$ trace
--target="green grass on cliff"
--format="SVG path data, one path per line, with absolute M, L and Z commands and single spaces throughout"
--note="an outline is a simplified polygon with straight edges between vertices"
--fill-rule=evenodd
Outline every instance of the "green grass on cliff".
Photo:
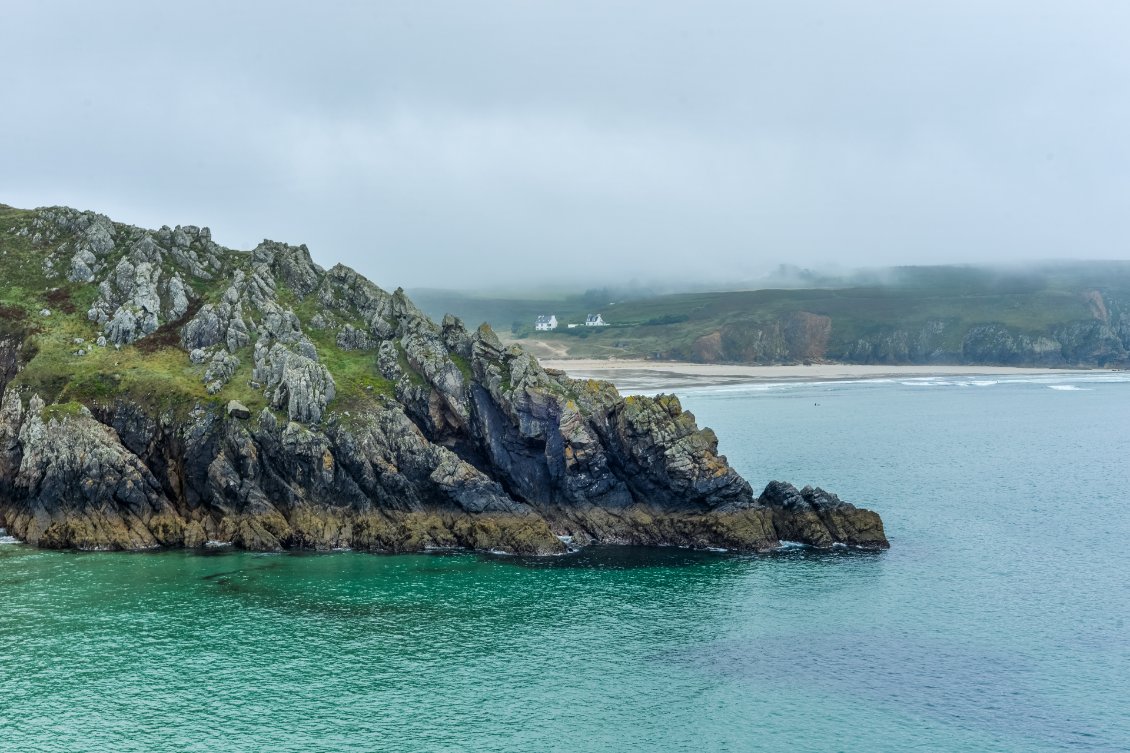
M 307 328 L 307 334 L 316 347 L 320 359 L 334 377 L 336 394 L 332 407 L 339 410 L 355 410 L 363 407 L 375 399 L 391 398 L 395 396 L 394 384 L 378 372 L 376 350 L 354 351 L 341 349 L 336 343 L 336 332 Z
M 308 338 L 314 343 L 320 360 L 334 376 L 336 395 L 330 410 L 356 410 L 364 407 L 376 399 L 391 399 L 395 397 L 395 388 L 391 381 L 383 377 L 378 370 L 376 350 L 346 350 L 337 346 L 337 331 L 320 329 L 309 326 L 310 322 L 319 311 L 319 305 L 315 294 L 301 298 L 287 286 L 280 284 L 277 293 L 280 304 L 293 310 L 299 319 Z M 359 316 L 342 322 L 363 330 L 367 327 Z
M 13 335 L 24 341 L 26 365 L 12 382 L 26 399 L 36 393 L 48 403 L 95 405 L 124 398 L 155 411 L 185 412 L 198 403 L 221 405 L 234 398 L 255 412 L 267 405 L 261 389 L 252 388 L 253 349 L 247 346 L 235 354 L 242 362 L 233 378 L 215 395 L 208 394 L 202 377 L 207 365 L 193 365 L 179 345 L 179 327 L 164 326 L 158 333 L 121 348 L 94 344 L 102 331 L 85 316 L 97 295 L 97 285 L 69 283 L 44 271 L 45 249 L 33 247 L 31 237 L 19 234 L 34 218 L 35 212 L 0 206 L 0 337 Z M 323 362 L 334 376 L 337 393 L 330 410 L 357 408 L 394 395 L 394 386 L 377 372 L 375 352 L 346 351 L 337 347 L 334 333 L 306 327 L 317 308 L 313 297 L 301 300 L 284 288 L 279 298 L 295 309 Z M 228 281 L 188 280 L 199 303 L 218 301 Z M 112 266 L 119 254 L 112 254 L 106 263 Z
M 28 314 L 47 306 L 46 296 L 50 291 L 49 281 L 43 271 L 41 254 L 34 250 L 30 239 L 14 232 L 26 228 L 34 217 L 33 212 L 6 207 L 0 209 L 0 263 L 2 272 L 0 301 L 10 307 L 18 307 Z
M 26 400 L 36 393 L 48 403 L 93 406 L 123 397 L 154 411 L 188 412 L 197 403 L 221 405 L 236 398 L 254 412 L 266 406 L 263 390 L 252 388 L 253 347 L 245 347 L 235 354 L 242 362 L 232 379 L 216 395 L 208 395 L 202 376 L 208 366 L 191 364 L 187 353 L 179 347 L 179 326 L 164 325 L 158 332 L 122 348 L 94 344 L 102 332 L 85 314 L 99 294 L 95 284 L 71 283 L 60 277 L 48 277 L 43 268 L 46 249 L 33 247 L 31 239 L 17 233 L 34 219 L 35 212 L 0 206 L 0 337 L 14 335 L 23 340 L 26 364 L 12 382 Z M 346 351 L 336 347 L 335 333 L 306 326 L 318 307 L 312 296 L 302 301 L 285 289 L 279 297 L 293 307 L 335 381 L 337 396 L 330 406 L 331 411 L 347 410 L 393 397 L 395 388 L 377 371 L 375 351 Z M 213 281 L 189 279 L 198 303 L 219 301 L 229 281 L 225 279 Z M 44 308 L 51 312 L 46 317 L 39 314 Z M 118 253 L 106 260 L 113 265 Z
M 94 345 L 101 332 L 85 315 L 98 294 L 96 285 L 70 283 L 58 277 L 49 277 L 43 268 L 44 250 L 33 247 L 31 239 L 16 232 L 30 225 L 34 212 L 0 207 L 0 269 L 4 270 L 0 286 L 0 306 L 4 307 L 3 327 L 18 330 L 25 341 L 25 354 L 32 357 L 12 382 L 27 397 L 36 392 L 47 402 L 93 404 L 123 395 L 143 405 L 163 406 L 183 404 L 185 398 L 194 399 L 207 397 L 203 385 L 183 350 L 164 349 L 145 354 L 133 345 L 119 349 Z M 22 312 L 22 320 L 13 315 L 16 311 Z

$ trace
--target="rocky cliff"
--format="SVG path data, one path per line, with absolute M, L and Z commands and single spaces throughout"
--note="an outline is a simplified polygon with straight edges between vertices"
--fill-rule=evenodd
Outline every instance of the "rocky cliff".
M 388 293 L 342 265 L 325 270 L 313 263 L 306 247 L 266 241 L 247 253 L 214 244 L 207 229 L 187 226 L 150 231 L 113 222 L 101 215 L 61 208 L 24 211 L 0 207 L 0 525 L 34 545 L 91 549 L 198 547 L 218 541 L 249 549 L 332 548 L 402 551 L 457 547 L 537 554 L 565 551 L 567 541 L 766 550 L 787 539 L 819 546 L 887 547 L 880 517 L 819 490 L 773 482 L 758 496 L 718 452 L 718 440 L 671 396 L 622 398 L 610 383 L 574 380 L 543 367 L 519 346 L 505 347 L 487 325 L 470 331 L 451 315 L 437 323 L 420 312 L 400 290 Z M 785 324 L 781 334 L 825 332 L 822 321 L 802 318 Z
M 1034 296 L 995 296 L 987 306 L 983 301 L 953 296 L 934 303 L 949 316 L 924 316 L 922 303 L 908 293 L 885 300 L 866 299 L 833 315 L 794 311 L 771 318 L 738 318 L 694 337 L 687 346 L 678 345 L 660 352 L 663 357 L 696 362 L 770 364 L 826 361 L 859 364 L 949 364 L 1048 367 L 1130 367 L 1130 305 L 1123 290 L 1085 288 L 1060 295 L 1056 312 L 1026 312 L 1023 308 L 1038 308 L 1042 301 Z

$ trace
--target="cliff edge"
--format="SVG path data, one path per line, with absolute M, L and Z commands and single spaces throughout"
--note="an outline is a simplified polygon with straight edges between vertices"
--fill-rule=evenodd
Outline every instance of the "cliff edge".
M 322 270 L 304 247 L 266 241 L 247 253 L 214 244 L 207 228 L 187 226 L 152 231 L 113 222 L 103 215 L 64 208 L 0 210 L 0 527 L 37 546 L 94 549 L 200 547 L 216 541 L 255 550 L 352 548 L 379 551 L 418 551 L 449 546 L 542 555 L 566 550 L 564 541 L 768 550 L 784 539 L 818 546 L 888 547 L 880 517 L 821 490 L 773 482 L 758 496 L 718 452 L 718 440 L 670 395 L 624 398 L 607 382 L 574 380 L 542 366 L 519 346 L 504 346 L 486 324 L 471 332 L 452 315 L 436 323 L 398 290 L 389 294 L 344 265 Z

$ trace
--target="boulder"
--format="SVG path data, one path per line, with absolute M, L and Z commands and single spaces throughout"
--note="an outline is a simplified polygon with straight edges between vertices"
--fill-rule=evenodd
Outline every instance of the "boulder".
M 251 412 L 243 403 L 233 399 L 227 403 L 226 412 L 229 417 L 247 421 L 251 416 Z

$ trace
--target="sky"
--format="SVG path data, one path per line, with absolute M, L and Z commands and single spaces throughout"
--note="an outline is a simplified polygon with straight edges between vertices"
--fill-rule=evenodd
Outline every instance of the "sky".
M 813 268 L 1130 257 L 1130 4 L 1122 0 L 896 1 L 496 2 L 58 2 L 9 3 L 0 14 L 0 202 L 19 207 L 64 204 L 146 227 L 207 224 L 222 245 L 248 249 L 264 238 L 307 244 L 319 264 L 346 263 L 385 287 L 490 287 L 692 280 L 723 283 L 755 277 L 783 263 Z

